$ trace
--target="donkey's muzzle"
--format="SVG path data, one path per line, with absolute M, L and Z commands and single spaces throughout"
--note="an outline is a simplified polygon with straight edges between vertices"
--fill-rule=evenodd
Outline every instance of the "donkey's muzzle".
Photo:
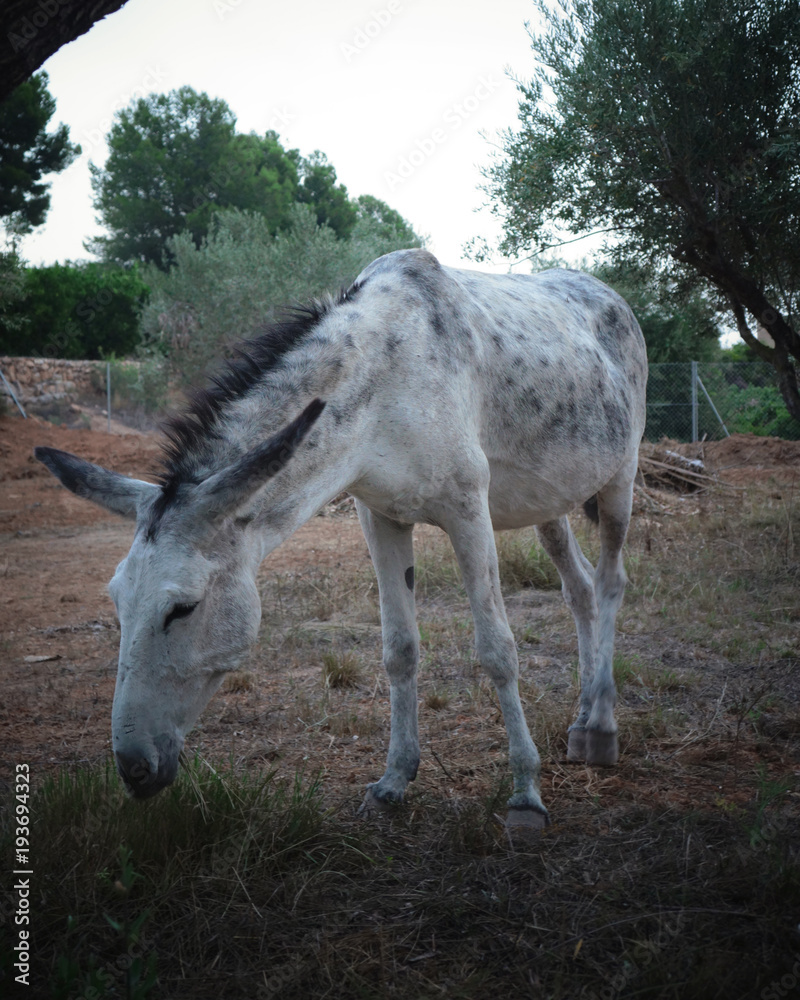
M 135 749 L 115 752 L 115 756 L 118 772 L 130 794 L 137 799 L 145 799 L 151 797 L 174 781 L 177 775 L 180 744 L 172 737 L 161 737 L 154 740 L 150 753 L 138 752 Z

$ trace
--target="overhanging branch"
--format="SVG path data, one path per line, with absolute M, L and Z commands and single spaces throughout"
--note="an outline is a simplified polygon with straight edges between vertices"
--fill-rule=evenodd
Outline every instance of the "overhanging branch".
M 0 102 L 27 79 L 52 55 L 63 45 L 75 39 L 90 29 L 94 23 L 123 6 L 126 0 L 54 0 L 45 3 L 39 0 L 4 0 L 0 14 Z

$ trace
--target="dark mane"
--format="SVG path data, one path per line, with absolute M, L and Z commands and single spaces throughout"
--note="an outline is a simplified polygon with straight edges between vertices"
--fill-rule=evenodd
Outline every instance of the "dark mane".
M 234 348 L 234 359 L 224 362 L 219 370 L 209 376 L 207 384 L 190 390 L 187 394 L 187 405 L 182 411 L 167 418 L 162 426 L 166 439 L 162 455 L 162 468 L 158 476 L 161 493 L 152 512 L 153 522 L 157 522 L 165 510 L 174 500 L 181 484 L 197 482 L 197 466 L 202 464 L 202 455 L 217 436 L 215 425 L 227 405 L 240 399 L 253 389 L 265 374 L 276 369 L 287 354 L 306 337 L 335 306 L 352 299 L 358 286 L 352 285 L 337 296 L 288 310 L 282 318 L 264 328 L 257 335 Z

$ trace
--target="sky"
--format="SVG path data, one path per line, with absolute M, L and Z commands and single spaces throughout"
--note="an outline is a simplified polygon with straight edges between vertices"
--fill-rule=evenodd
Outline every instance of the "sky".
M 481 236 L 496 245 L 501 225 L 485 205 L 481 171 L 498 151 L 498 131 L 516 124 L 519 94 L 514 79 L 529 79 L 534 61 L 525 24 L 538 16 L 530 0 L 296 0 L 292 3 L 250 0 L 130 0 L 124 7 L 63 48 L 44 64 L 57 107 L 51 126 L 64 121 L 83 153 L 68 169 L 52 178 L 52 200 L 47 222 L 22 242 L 22 256 L 33 265 L 92 258 L 83 247 L 84 241 L 102 232 L 92 205 L 89 164 L 103 165 L 107 152 L 104 140 L 116 111 L 149 92 L 165 92 L 186 85 L 226 101 L 236 115 L 239 132 L 277 130 L 284 145 L 307 155 L 317 148 L 326 154 L 352 197 L 370 193 L 401 212 L 444 264 L 475 267 L 462 256 L 465 242 Z M 491 269 L 507 270 L 510 262 L 497 258 Z M 529 269 L 523 261 L 515 269 Z

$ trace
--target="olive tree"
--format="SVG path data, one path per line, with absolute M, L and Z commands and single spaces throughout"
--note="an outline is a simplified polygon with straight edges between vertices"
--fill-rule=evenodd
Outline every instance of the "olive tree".
M 509 254 L 544 249 L 568 233 L 606 232 L 618 257 L 650 269 L 668 269 L 681 280 L 710 290 L 731 315 L 745 343 L 776 368 L 780 390 L 790 414 L 800 421 L 800 402 L 796 366 L 800 353 L 798 294 L 800 290 L 800 21 L 796 0 L 563 0 L 556 8 L 546 0 L 535 0 L 543 19 L 543 31 L 531 35 L 536 62 L 531 81 L 520 83 L 519 125 L 503 136 L 503 153 L 487 171 L 489 191 L 506 230 L 500 249 Z

